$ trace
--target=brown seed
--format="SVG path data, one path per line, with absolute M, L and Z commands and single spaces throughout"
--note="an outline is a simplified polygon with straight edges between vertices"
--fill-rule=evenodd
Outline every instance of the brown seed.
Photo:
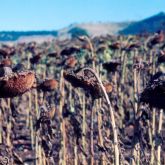
M 119 42 L 115 42 L 110 45 L 109 46 L 110 49 L 115 50 L 122 48 L 121 47 L 121 43 Z
M 107 84 L 103 84 L 107 93 L 111 93 L 113 89 L 112 84 L 110 83 L 105 83 Z
M 0 98 L 10 98 L 15 97 L 21 95 L 31 89 L 35 81 L 35 76 L 34 72 L 30 71 L 24 71 L 26 72 L 14 73 L 11 75 L 0 78 Z
M 65 62 L 65 64 L 67 67 L 74 68 L 77 63 L 77 61 L 75 57 L 72 56 L 68 58 Z
M 58 82 L 54 79 L 48 79 L 50 80 L 46 80 L 39 85 L 38 88 L 39 89 L 45 92 L 48 91 L 52 91 L 58 88 Z
M 8 67 L 12 65 L 12 61 L 9 59 L 5 59 L 1 61 L 0 66 L 5 67 L 3 66 L 7 66 Z

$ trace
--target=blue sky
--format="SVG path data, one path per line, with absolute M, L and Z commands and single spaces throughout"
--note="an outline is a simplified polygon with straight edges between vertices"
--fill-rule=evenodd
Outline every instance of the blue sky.
M 139 20 L 158 13 L 158 12 L 163 11 L 165 12 L 165 0 L 0 0 L 0 30 L 54 30 L 62 28 L 67 26 L 72 23 L 95 22 L 115 22 L 126 21 Z

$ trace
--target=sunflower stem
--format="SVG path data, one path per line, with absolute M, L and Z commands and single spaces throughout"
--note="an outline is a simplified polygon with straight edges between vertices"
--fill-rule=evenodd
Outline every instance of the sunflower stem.
M 85 71 L 83 70 L 88 70 L 92 72 L 95 76 L 97 80 L 98 81 L 100 86 L 102 90 L 107 103 L 109 108 L 111 119 L 112 122 L 113 136 L 114 149 L 115 153 L 114 152 L 115 156 L 115 165 L 119 165 L 119 154 L 118 141 L 117 128 L 115 122 L 115 118 L 114 113 L 112 108 L 111 103 L 104 87 L 100 79 L 95 72 L 95 71 L 90 68 L 84 68 L 81 70 Z
M 159 135 L 162 129 L 163 117 L 163 109 L 160 110 L 159 119 L 158 132 Z M 161 165 L 161 144 L 159 144 L 157 151 L 157 165 Z

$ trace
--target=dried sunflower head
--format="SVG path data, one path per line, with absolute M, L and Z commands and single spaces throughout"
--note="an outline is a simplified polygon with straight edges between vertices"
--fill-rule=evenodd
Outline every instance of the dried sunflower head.
M 58 88 L 58 82 L 54 79 L 48 79 L 46 80 L 40 84 L 39 83 L 38 89 L 44 91 L 44 92 L 48 91 L 52 91 Z
M 140 102 L 148 103 L 151 107 L 161 108 L 165 109 L 165 103 L 164 105 L 165 101 L 165 73 L 159 72 L 157 73 L 153 76 L 148 84 L 144 90 L 141 94 L 140 98 Z
M 103 68 L 109 72 L 113 72 L 117 71 L 119 65 L 121 65 L 121 62 L 118 60 L 111 60 L 111 61 L 103 64 Z
M 38 61 L 40 61 L 42 56 L 41 55 L 40 53 L 34 56 L 30 59 L 31 64 L 36 64 L 40 62 Z
M 0 49 L 0 55 L 4 57 L 5 58 L 9 58 L 9 57 L 14 55 L 16 50 L 14 47 L 10 47 L 6 45 L 2 45 L 4 46 Z
M 81 69 L 74 71 L 64 72 L 64 77 L 67 81 L 71 83 L 73 87 L 78 87 L 82 88 L 86 91 L 87 91 L 91 94 L 92 98 L 96 99 L 102 97 L 103 95 L 103 93 L 99 83 L 96 78 L 94 74 L 94 72 L 93 74 L 90 70 L 86 70 Z
M 163 63 L 165 63 L 165 51 L 161 50 L 159 53 L 158 58 L 157 60 L 158 64 Z
M 35 81 L 35 76 L 34 72 L 30 71 L 23 71 L 25 72 L 15 73 L 11 73 L 11 74 L 0 78 L 0 98 L 10 98 L 15 97 L 21 95 L 32 88 Z
M 71 46 L 73 47 L 67 47 L 60 52 L 62 53 L 60 53 L 62 56 L 66 55 L 67 56 L 71 55 L 80 51 L 80 48 L 76 46 Z
M 107 93 L 111 93 L 113 89 L 113 87 L 112 83 L 107 82 L 103 84 L 104 87 Z
M 71 56 L 67 58 L 65 62 L 66 67 L 73 68 L 74 68 L 77 63 L 77 59 L 73 56 Z
M 46 55 L 49 57 L 53 57 L 53 58 L 58 56 L 58 52 L 54 51 L 55 52 L 52 52 Z
M 110 45 L 109 46 L 110 49 L 115 50 L 120 49 L 122 46 L 123 45 L 119 42 L 115 42 Z
M 159 31 L 159 32 L 155 34 L 153 38 L 151 38 L 148 44 L 148 47 L 152 47 L 157 44 L 163 43 L 165 39 L 165 36 L 163 31 Z
M 9 59 L 5 59 L 1 61 L 0 66 L 1 67 L 8 66 L 6 67 L 11 67 L 12 63 L 13 62 Z

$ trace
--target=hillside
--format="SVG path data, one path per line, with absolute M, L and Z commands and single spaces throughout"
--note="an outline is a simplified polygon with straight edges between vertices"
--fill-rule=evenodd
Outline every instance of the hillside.
M 157 14 L 151 17 L 144 19 L 140 21 L 132 22 L 125 22 L 115 23 L 109 22 L 105 23 L 101 22 L 95 23 L 91 23 L 71 24 L 70 26 L 54 31 L 4 31 L 0 32 L 0 41 L 14 41 L 18 40 L 19 41 L 23 41 L 27 42 L 31 40 L 39 41 L 40 40 L 50 40 L 56 37 L 60 39 L 64 39 L 75 35 L 71 34 L 71 31 L 76 33 L 78 31 L 84 32 L 91 36 L 97 36 L 109 34 L 115 35 L 116 34 L 122 34 L 126 35 L 131 34 L 135 34 L 147 32 L 152 33 L 157 31 L 161 29 L 165 29 L 165 12 L 161 12 Z
M 132 34 L 144 33 L 146 32 L 151 33 L 155 32 L 159 30 L 165 30 L 165 13 L 163 12 L 162 12 L 158 13 L 158 14 L 151 17 L 145 19 L 141 21 L 139 21 L 129 25 L 129 26 L 124 29 L 118 32 L 121 34 L 127 34 L 125 35 Z
M 50 35 L 55 37 L 56 35 L 57 37 L 57 31 L 1 31 L 0 34 L 0 41 L 13 41 L 17 40 L 21 37 L 28 37 L 28 38 L 32 36 L 50 36 Z
M 53 38 L 56 37 L 63 39 L 70 37 L 71 37 L 71 33 L 72 29 L 81 29 L 85 31 L 90 35 L 92 36 L 96 36 L 110 34 L 117 34 L 119 30 L 120 30 L 126 27 L 131 24 L 130 22 L 116 23 L 103 23 L 99 22 L 101 23 L 88 23 L 76 24 L 72 24 L 69 26 L 65 28 L 55 31 L 4 31 L 0 32 L 0 41 L 17 41 L 15 40 L 23 41 L 27 42 L 31 40 L 36 40 L 34 41 L 51 39 Z
M 58 31 L 58 37 L 63 37 L 61 38 L 65 37 L 69 35 L 69 31 L 72 29 L 77 28 L 83 29 L 87 31 L 89 35 L 94 36 L 104 35 L 109 34 L 117 34 L 118 32 L 119 31 L 125 28 L 132 23 L 130 22 L 114 23 L 109 23 L 111 22 L 104 23 L 100 22 L 98 23 L 87 23 L 77 24 L 73 24 L 69 26 Z

